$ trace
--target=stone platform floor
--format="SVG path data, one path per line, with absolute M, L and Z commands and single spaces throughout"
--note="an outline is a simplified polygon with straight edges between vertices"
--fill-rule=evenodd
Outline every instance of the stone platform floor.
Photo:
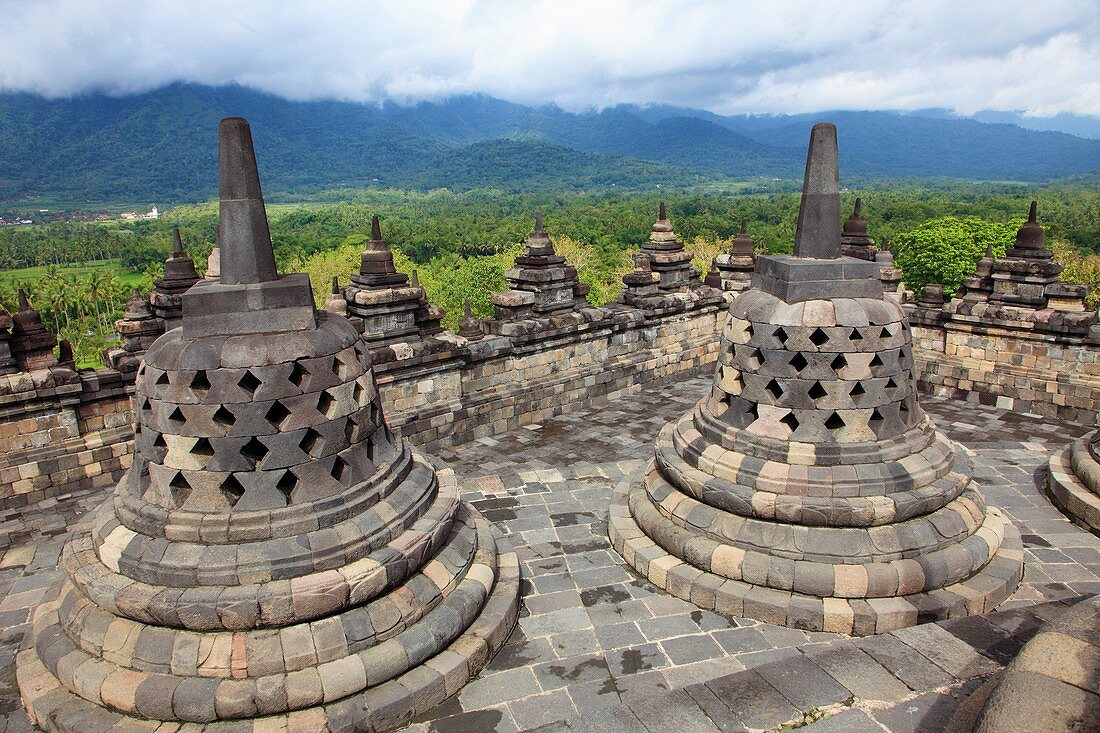
M 996 613 L 913 628 L 864 639 L 801 631 L 717 615 L 661 593 L 627 569 L 606 540 L 606 514 L 612 488 L 650 456 L 653 439 L 664 423 L 686 411 L 709 388 L 710 378 L 694 378 L 435 454 L 455 468 L 469 498 L 516 548 L 522 564 L 524 604 L 518 628 L 481 676 L 408 729 L 417 732 L 500 731 L 776 731 L 800 724 L 812 731 L 942 731 L 961 700 L 1010 660 L 1044 620 L 1083 596 L 1100 593 L 1100 539 L 1068 522 L 1042 495 L 1040 487 L 1049 453 L 1087 431 L 1088 427 L 936 398 L 924 398 L 923 405 L 942 428 L 971 454 L 975 480 L 991 504 L 1002 508 L 1023 532 L 1027 564 L 1021 588 Z M 0 518 L 0 558 L 0 733 L 30 730 L 15 689 L 13 659 L 28 630 L 28 615 L 58 572 L 55 567 L 62 543 L 104 496 L 100 493 L 68 497 Z

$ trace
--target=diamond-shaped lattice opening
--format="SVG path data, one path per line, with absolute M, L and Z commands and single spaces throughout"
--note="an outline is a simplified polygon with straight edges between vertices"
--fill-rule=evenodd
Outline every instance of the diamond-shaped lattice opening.
M 833 412 L 825 422 L 825 428 L 831 431 L 836 431 L 845 427 L 845 423 L 842 417 L 837 412 Z
M 348 467 L 348 463 L 339 456 L 338 455 L 335 459 L 330 472 L 331 476 L 338 482 L 342 482 L 344 476 Z
M 198 370 L 191 380 L 190 387 L 193 390 L 205 392 L 210 389 L 211 385 L 205 370 Z
M 151 409 L 151 405 L 148 398 L 143 398 L 140 408 L 143 412 Z
M 290 470 L 286 470 L 276 485 L 277 490 L 283 494 L 288 504 L 290 503 L 291 495 L 298 485 L 298 477 Z
M 810 337 L 810 341 L 816 346 L 820 347 L 821 346 L 829 341 L 829 336 L 820 328 L 815 328 Z
M 362 400 L 365 390 L 363 386 L 357 381 L 353 388 L 353 398 L 354 402 L 358 405 L 362 405 Z
M 169 484 L 172 500 L 175 506 L 180 506 L 186 501 L 190 494 L 192 489 L 189 483 L 181 472 L 177 472 Z
M 843 354 L 838 354 L 833 360 L 830 365 L 833 370 L 837 372 L 847 367 L 848 363 L 846 359 Z
M 864 339 L 861 333 L 858 328 L 852 328 L 849 339 L 852 341 L 860 341 Z
M 370 403 L 369 414 L 370 425 L 377 425 L 382 422 L 381 409 L 377 401 L 373 401 Z M 740 381 L 740 373 L 737 374 Z
M 168 417 L 168 421 L 178 426 L 182 425 L 187 421 L 178 405 Z
M 751 339 L 754 335 L 754 330 L 753 326 L 750 321 L 745 328 L 744 331 L 747 339 Z
M 351 416 L 346 419 L 344 431 L 346 441 L 349 445 L 353 444 L 353 440 L 355 436 L 358 424 Z
M 788 363 L 794 368 L 796 372 L 800 373 L 809 363 L 808 361 L 801 352 L 797 352 Z
M 349 371 L 349 367 L 343 360 L 338 357 L 333 359 L 332 372 L 342 381 L 346 381 Z
M 290 410 L 283 405 L 280 401 L 274 401 L 265 414 L 265 419 L 275 427 L 281 429 L 288 418 L 291 414 Z
M 765 390 L 771 395 L 773 399 L 778 400 L 783 394 L 783 390 L 776 380 L 772 379 L 765 387 Z
M 255 394 L 256 390 L 260 387 L 262 383 L 260 379 L 259 379 L 249 371 L 246 370 L 245 374 L 238 380 L 238 386 L 247 391 L 251 394 Z
M 207 438 L 204 437 L 197 440 L 191 449 L 191 454 L 208 458 L 214 456 L 214 450 Z
M 759 349 L 750 349 L 750 353 L 746 360 L 751 369 L 757 370 L 764 364 L 764 359 Z
M 888 327 L 883 326 L 880 333 L 880 338 L 889 338 L 893 335 Z
M 800 424 L 799 421 L 793 412 L 790 412 L 779 421 L 788 428 L 792 433 L 797 430 Z
M 759 416 L 758 411 L 757 405 L 754 403 L 746 410 L 746 414 L 751 418 L 751 422 L 757 420 Z
M 230 506 L 235 506 L 244 493 L 244 486 L 231 474 L 222 482 L 219 488 L 227 500 Z
M 269 449 L 260 441 L 253 436 L 241 449 L 241 454 L 255 465 L 260 463 L 268 453 Z
M 872 412 L 872 413 L 869 419 L 869 423 L 872 428 L 873 429 L 880 425 L 884 419 L 882 415 L 876 407 Z
M 861 382 L 856 382 L 849 392 L 849 397 L 855 397 L 860 396 L 865 394 L 866 392 Z
M 785 330 L 781 326 L 773 332 L 773 336 L 779 341 L 780 345 L 785 345 L 789 337 Z
M 910 401 L 911 400 L 907 399 L 902 401 L 899 405 L 899 412 L 901 417 L 903 421 L 907 421 L 909 416 L 910 410 Z
M 812 399 L 817 400 L 827 395 L 827 391 L 818 380 L 809 388 L 808 394 Z
M 368 459 L 372 464 L 376 462 L 376 442 L 372 436 L 365 441 L 364 444 L 366 448 L 366 454 Z
M 317 410 L 331 420 L 334 417 L 336 409 L 336 399 L 327 391 L 322 391 L 318 399 Z
M 292 370 L 288 378 L 291 383 L 297 387 L 301 388 L 303 384 L 310 374 L 298 361 L 293 364 Z
M 219 406 L 212 418 L 215 423 L 227 427 L 232 427 L 236 419 L 232 412 L 228 410 L 225 406 Z
M 897 382 L 893 376 L 891 376 L 888 381 L 886 385 L 886 389 L 895 389 L 900 386 Z
M 323 449 L 324 441 L 323 436 L 312 428 L 308 428 L 299 444 L 302 451 L 313 457 Z
M 167 372 L 162 372 L 158 377 L 155 383 L 156 386 L 166 386 L 170 384 L 170 380 Z
M 157 461 L 162 461 L 167 451 L 167 444 L 162 434 L 158 433 L 152 444 L 153 447 L 156 452 Z
M 883 363 L 878 353 L 875 353 L 869 363 L 869 367 L 873 368 L 883 366 Z

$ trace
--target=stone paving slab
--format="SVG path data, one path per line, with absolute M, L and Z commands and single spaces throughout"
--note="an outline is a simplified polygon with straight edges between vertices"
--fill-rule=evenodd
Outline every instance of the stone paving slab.
M 960 442 L 973 463 L 975 484 L 1021 529 L 1027 558 L 1023 584 L 997 613 L 862 640 L 798 630 L 710 613 L 661 592 L 633 574 L 611 548 L 606 535 L 607 508 L 614 486 L 651 456 L 654 437 L 665 423 L 687 411 L 711 384 L 710 378 L 694 378 L 437 453 L 461 478 L 464 494 L 516 549 L 521 562 L 523 606 L 517 630 L 479 678 L 409 727 L 413 731 L 665 731 L 678 724 L 681 730 L 775 730 L 817 709 L 827 715 L 806 730 L 935 730 L 974 686 L 1014 657 L 1020 646 L 1067 603 L 1100 591 L 1100 539 L 1069 522 L 1041 493 L 1042 472 L 1052 452 L 1088 431 L 1088 427 L 935 398 L 921 401 L 947 435 Z M 69 533 L 80 528 L 104 494 L 88 492 L 23 510 L 21 515 L 0 518 L 0 532 L 13 544 L 0 554 L 0 733 L 29 730 L 14 687 L 14 654 L 26 640 L 28 615 L 55 576 L 58 554 Z M 823 683 L 820 696 L 799 681 L 804 672 Z

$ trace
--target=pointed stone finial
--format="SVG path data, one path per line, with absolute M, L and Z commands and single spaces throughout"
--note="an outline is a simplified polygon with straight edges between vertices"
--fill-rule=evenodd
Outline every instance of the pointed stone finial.
M 861 213 L 862 201 L 861 197 L 857 197 L 855 203 L 853 213 L 853 217 L 859 218 L 863 215 Z
M 793 253 L 795 257 L 823 259 L 832 259 L 840 257 L 840 207 L 837 132 L 835 125 L 828 123 L 818 123 L 812 128 L 805 170 L 803 189 L 796 231 Z
M 68 339 L 60 340 L 59 346 L 58 361 L 59 365 L 75 370 L 75 358 L 72 346 Z
M 229 117 L 221 121 L 219 129 L 219 210 L 218 243 L 221 251 L 220 275 L 222 284 L 246 284 L 273 281 L 278 278 L 252 138 L 248 122 L 242 117 Z
M 133 321 L 146 320 L 150 319 L 154 315 L 150 306 L 149 298 L 143 296 L 140 290 L 135 287 L 124 309 L 123 320 Z
M 738 257 L 751 257 L 754 255 L 753 248 L 753 240 L 747 229 L 747 219 L 742 218 L 741 227 L 739 234 L 735 236 L 732 242 L 729 254 Z
M 481 322 L 477 317 L 473 315 L 470 301 L 467 299 L 464 304 L 464 314 L 460 320 L 459 325 L 458 335 L 472 341 L 481 339 L 484 335 L 484 331 Z
M 711 266 L 704 279 L 704 285 L 717 289 L 721 289 L 722 283 L 722 279 L 716 264 L 712 261 Z
M 666 205 L 663 200 L 659 202 L 659 211 L 658 220 L 663 221 L 667 220 L 666 209 Z
M 332 279 L 331 294 L 339 294 L 340 290 L 337 276 L 333 276 Z
M 18 288 L 18 305 L 20 311 L 26 311 L 31 309 L 27 296 L 23 287 Z
M 1037 222 L 1037 202 L 1033 200 L 1030 204 L 1027 222 L 1017 232 L 1015 243 L 1015 249 L 1030 250 L 1045 250 L 1045 233 L 1042 228 Z
M 541 213 L 537 213 L 535 219 L 534 233 L 541 233 L 544 231 L 543 222 L 543 218 Z
M 420 287 L 418 276 L 418 272 L 415 268 L 411 273 L 411 287 Z
M 379 218 L 378 216 L 372 216 L 371 223 L 371 237 L 372 241 L 382 241 L 382 237 Z
M 180 258 L 184 256 L 184 251 L 179 230 L 179 228 L 174 226 L 172 229 L 172 243 L 171 258 Z

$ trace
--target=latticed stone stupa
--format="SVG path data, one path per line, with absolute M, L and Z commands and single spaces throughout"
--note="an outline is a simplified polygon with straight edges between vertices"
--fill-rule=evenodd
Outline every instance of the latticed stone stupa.
M 654 458 L 613 502 L 608 532 L 625 560 L 657 586 L 707 609 L 805 629 L 871 634 L 935 619 L 990 611 L 1016 588 L 1023 570 L 1020 534 L 972 487 L 967 461 L 921 409 L 915 391 L 910 330 L 899 305 L 883 296 L 877 264 L 840 256 L 840 209 L 835 126 L 815 125 L 811 138 L 793 256 L 759 256 L 754 288 L 734 300 L 723 331 L 713 390 L 692 411 L 660 432 Z
M 136 457 L 112 498 L 97 510 L 92 531 L 69 542 L 62 555 L 65 577 L 34 614 L 32 644 L 16 661 L 20 692 L 33 720 L 47 731 L 165 730 L 252 731 L 384 730 L 395 727 L 454 692 L 483 667 L 511 630 L 517 614 L 518 567 L 514 553 L 499 553 L 487 522 L 459 497 L 454 474 L 433 465 L 390 432 L 385 422 L 365 346 L 349 320 L 316 310 L 306 275 L 277 275 L 248 124 L 230 117 L 220 127 L 220 279 L 196 284 L 183 297 L 182 326 L 159 338 L 148 351 L 136 387 Z

